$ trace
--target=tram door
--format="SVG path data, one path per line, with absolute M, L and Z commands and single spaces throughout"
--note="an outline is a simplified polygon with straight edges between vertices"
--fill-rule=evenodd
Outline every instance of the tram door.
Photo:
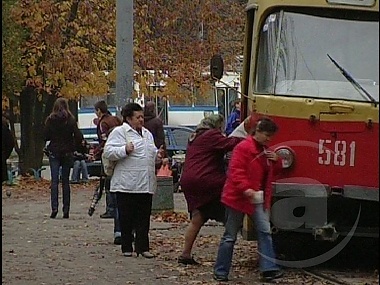
M 218 110 L 219 114 L 223 115 L 226 120 L 233 110 L 234 106 L 234 102 L 239 99 L 238 93 L 236 88 L 224 87 L 222 88 L 217 88 L 218 108 Z

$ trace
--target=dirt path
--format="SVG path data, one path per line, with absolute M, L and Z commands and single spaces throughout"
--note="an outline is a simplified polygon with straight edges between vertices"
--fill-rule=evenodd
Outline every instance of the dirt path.
M 91 218 L 87 214 L 92 190 L 80 189 L 73 187 L 70 220 L 63 219 L 60 211 L 56 219 L 50 219 L 49 193 L 46 189 L 34 190 L 29 194 L 25 194 L 26 189 L 12 189 L 11 198 L 5 195 L 6 189 L 3 188 L 2 207 L 2 245 L 3 267 L 2 284 L 9 284 L 111 284 L 203 284 L 200 282 L 212 282 L 211 274 L 217 246 L 222 230 L 221 226 L 207 226 L 202 231 L 195 252 L 201 257 L 197 259 L 203 263 L 202 270 L 198 267 L 184 267 L 178 264 L 176 259 L 181 251 L 183 240 L 183 233 L 187 223 L 168 223 L 152 221 L 150 234 L 152 251 L 158 256 L 151 261 L 142 257 L 125 258 L 121 254 L 120 247 L 113 244 L 113 221 L 108 219 L 100 219 L 98 215 L 104 211 L 104 201 Z M 185 204 L 182 195 L 178 193 L 175 200 L 176 209 L 183 210 Z
M 49 181 L 42 181 L 38 183 L 27 182 L 17 187 L 3 187 L 2 196 L 2 283 L 13 285 L 64 284 L 68 285 L 91 284 L 99 285 L 138 284 L 146 285 L 167 284 L 219 284 L 212 279 L 212 269 L 223 227 L 212 223 L 202 228 L 194 249 L 195 258 L 203 264 L 199 266 L 182 266 L 177 263 L 177 258 L 182 249 L 184 230 L 187 225 L 186 205 L 182 193 L 175 193 L 175 211 L 180 214 L 170 223 L 161 221 L 157 218 L 152 217 L 150 236 L 152 252 L 157 255 L 155 259 L 146 259 L 142 257 L 123 258 L 119 246 L 113 244 L 113 221 L 108 219 L 100 219 L 98 215 L 104 212 L 104 200 L 93 216 L 89 217 L 87 213 L 94 185 L 85 187 L 76 185 L 72 186 L 72 198 L 70 219 L 63 219 L 60 211 L 56 219 L 49 219 L 50 212 Z M 258 281 L 256 242 L 243 241 L 239 236 L 234 253 L 233 269 L 230 276 L 231 280 L 228 284 L 264 284 Z M 277 284 L 325 284 L 289 270 Z M 7 197 L 6 190 L 11 188 L 11 196 Z

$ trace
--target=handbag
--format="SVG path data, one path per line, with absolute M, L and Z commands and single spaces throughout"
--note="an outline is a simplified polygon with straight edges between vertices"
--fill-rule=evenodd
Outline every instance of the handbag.
M 114 169 L 117 163 L 117 161 L 110 160 L 104 156 L 104 151 L 101 156 L 101 160 L 102 162 L 103 168 L 105 175 L 111 177 L 113 175 Z
M 115 168 L 118 161 L 111 160 L 105 157 L 104 153 L 104 149 L 101 156 L 101 160 L 102 162 L 103 168 L 105 175 L 110 177 L 113 175 L 114 171 Z M 125 126 L 124 129 L 126 138 L 126 142 L 128 143 L 127 132 Z
M 159 177 L 168 177 L 172 176 L 172 169 L 171 171 L 168 164 L 164 164 L 166 165 L 162 165 L 158 171 L 156 175 Z

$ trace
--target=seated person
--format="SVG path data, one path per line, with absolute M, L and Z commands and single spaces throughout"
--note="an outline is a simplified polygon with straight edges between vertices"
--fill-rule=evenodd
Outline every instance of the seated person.
M 88 171 L 86 162 L 92 158 L 89 154 L 90 147 L 86 140 L 83 139 L 80 146 L 78 148 L 74 153 L 74 161 L 72 175 L 71 179 L 71 183 L 78 183 L 80 182 L 87 183 L 89 179 Z M 82 179 L 79 178 L 82 173 Z

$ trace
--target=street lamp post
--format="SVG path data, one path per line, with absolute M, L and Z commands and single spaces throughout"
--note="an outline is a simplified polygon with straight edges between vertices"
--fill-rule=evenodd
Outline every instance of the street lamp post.
M 133 15 L 133 0 L 116 0 L 116 101 L 116 105 L 119 109 L 132 99 L 133 87 Z

